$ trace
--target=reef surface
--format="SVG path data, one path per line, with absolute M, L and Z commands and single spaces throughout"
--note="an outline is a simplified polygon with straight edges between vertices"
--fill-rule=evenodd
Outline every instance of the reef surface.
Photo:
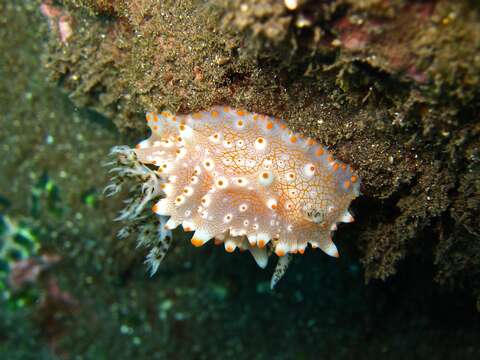
M 9 258 L 8 279 L 16 279 L 19 289 L 2 298 L 10 310 L 0 316 L 0 351 L 21 359 L 39 351 L 47 357 L 149 356 L 182 358 L 191 357 L 308 358 L 318 354 L 338 358 L 370 358 L 381 353 L 390 358 L 412 356 L 446 358 L 475 358 L 479 357 L 477 304 L 480 298 L 480 162 L 479 158 L 480 108 L 480 8 L 472 1 L 300 1 L 289 9 L 283 1 L 134 1 L 76 0 L 33 2 L 0 5 L 3 15 L 0 36 L 1 113 L 0 208 L 3 223 L 2 244 L 20 236 L 40 246 L 26 247 L 21 270 L 11 275 L 17 260 Z M 183 245 L 175 246 L 155 277 L 146 277 L 142 251 L 134 251 L 134 239 L 119 241 L 114 237 L 119 227 L 112 221 L 121 201 L 106 201 L 99 195 L 109 176 L 101 165 L 112 145 L 137 142 L 145 134 L 144 111 L 192 112 L 223 104 L 285 119 L 290 127 L 329 146 L 337 158 L 356 167 L 362 179 L 362 195 L 351 205 L 357 222 L 340 226 L 334 237 L 343 258 L 334 261 L 315 252 L 294 263 L 275 293 L 268 292 L 268 278 L 249 263 L 249 258 Z M 23 355 L 14 344 L 25 343 Z

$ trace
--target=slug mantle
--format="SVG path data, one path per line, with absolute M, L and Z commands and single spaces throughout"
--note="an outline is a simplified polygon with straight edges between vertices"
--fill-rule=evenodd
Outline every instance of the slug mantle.
M 116 147 L 112 151 L 117 157 L 114 181 L 106 190 L 110 195 L 119 192 L 124 178 L 136 178 L 139 194 L 131 200 L 119 216 L 120 220 L 144 219 L 140 215 L 148 203 L 154 203 L 151 211 L 160 217 L 155 233 L 157 238 L 149 241 L 144 234 L 146 223 L 140 227 L 140 244 L 152 246 L 147 261 L 155 272 L 169 247 L 171 240 L 171 230 L 181 225 L 186 232 L 194 231 L 191 243 L 198 247 L 213 239 L 230 253 L 236 249 L 249 250 L 258 265 L 265 269 L 269 255 L 274 253 L 280 258 L 271 283 L 272 289 L 287 269 L 291 254 L 304 253 L 308 245 L 321 249 L 330 256 L 338 257 L 338 251 L 330 236 L 340 222 L 352 222 L 353 218 L 348 210 L 351 201 L 359 195 L 360 180 L 350 166 L 334 159 L 327 149 L 314 140 L 292 132 L 283 121 L 267 116 L 226 107 L 215 107 L 209 110 L 187 115 L 174 115 L 168 112 L 146 114 L 147 123 L 152 132 L 149 138 L 139 143 L 135 149 Z M 125 237 L 132 229 L 120 233 Z

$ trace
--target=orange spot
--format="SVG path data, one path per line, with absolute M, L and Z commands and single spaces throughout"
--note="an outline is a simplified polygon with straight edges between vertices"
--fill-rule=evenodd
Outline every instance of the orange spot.
M 151 118 L 150 114 L 149 114 L 147 115 L 146 116 L 146 121 L 149 122 L 150 122 Z
M 307 141 L 307 145 L 311 146 L 315 144 L 315 141 L 313 139 L 309 138 Z
M 237 122 L 237 125 L 241 127 L 242 125 L 243 127 L 243 120 L 242 122 L 241 120 Z
M 185 127 L 183 124 L 179 126 L 179 129 L 182 131 L 186 130 L 185 129 Z
M 349 182 L 348 180 L 344 182 L 344 185 L 346 189 L 349 189 L 351 184 L 350 181 Z
M 160 186 L 161 189 L 165 189 L 166 188 L 166 184 L 162 183 Z
M 332 168 L 333 168 L 333 171 L 336 172 L 338 170 L 339 166 L 339 164 L 337 163 L 335 163 Z
M 296 143 L 297 141 L 297 137 L 293 136 L 290 138 L 290 140 L 292 143 Z
M 258 119 L 258 115 L 256 114 L 254 114 L 252 118 L 253 118 L 254 122 L 255 121 Z
M 321 148 L 318 148 L 315 154 L 317 155 L 315 156 L 321 156 L 325 153 L 324 152 L 323 148 L 319 147 Z
M 203 241 L 200 239 L 193 237 L 191 240 L 192 245 L 196 246 L 194 247 L 199 247 L 203 245 Z
M 226 248 L 226 251 L 230 253 L 232 253 L 234 251 L 234 247 L 230 245 L 229 244 Z
M 156 204 L 152 207 L 152 211 L 156 213 L 158 210 L 158 205 Z
M 158 121 L 158 117 L 156 113 L 154 116 L 154 121 L 157 122 Z
M 178 136 L 180 137 L 177 137 L 177 141 L 180 142 L 183 140 L 182 137 Z
M 189 227 L 187 226 L 186 226 L 185 228 L 184 226 L 184 231 L 189 232 L 193 230 Z
M 265 180 L 266 179 L 269 177 L 269 174 L 265 172 L 263 174 L 262 172 L 262 176 Z
M 265 246 L 265 241 L 263 240 L 259 240 L 258 243 L 258 247 L 260 248 L 264 248 Z
M 152 160 L 152 164 L 156 164 L 158 162 L 156 160 Z
M 352 178 L 350 179 L 352 183 L 354 183 L 358 180 L 356 176 L 354 175 L 350 177 Z
M 238 116 L 243 116 L 245 114 L 244 111 L 240 110 L 238 110 L 237 113 Z
M 271 207 L 272 210 L 274 210 L 278 207 L 277 206 L 276 204 L 272 204 Z
M 154 131 L 158 130 L 158 126 L 153 126 L 153 130 L 156 130 Z
M 161 112 L 161 115 L 168 118 L 171 116 L 170 113 L 163 111 L 165 112 Z
M 315 171 L 315 167 L 313 166 L 311 166 L 310 169 L 310 171 L 314 172 Z
M 342 171 L 346 171 L 347 167 L 347 165 L 346 164 L 342 164 L 341 167 Z
M 285 129 L 286 127 L 286 125 L 282 123 L 281 122 L 280 127 L 281 129 Z
M 174 115 L 172 118 L 173 123 L 174 121 L 175 123 L 177 119 Z
M 301 248 L 297 251 L 299 251 L 299 253 L 303 255 L 305 253 L 305 249 L 303 248 Z
M 334 160 L 332 156 L 330 154 L 327 158 L 328 163 L 329 162 L 333 162 Z
M 196 112 L 198 113 L 194 113 L 192 117 L 192 118 L 197 119 L 195 120 L 201 119 L 202 115 L 203 114 Z
M 216 111 L 212 111 L 211 114 L 211 116 L 215 118 L 216 117 L 220 114 Z
M 264 139 L 263 138 L 259 138 L 258 137 L 257 142 L 261 144 L 262 142 L 263 144 Z
M 230 110 L 230 108 L 229 107 L 225 107 L 223 108 L 224 112 L 229 112 Z
M 267 129 L 270 130 L 273 128 L 273 123 L 272 122 L 268 122 L 266 126 Z
M 280 257 L 285 256 L 285 252 L 284 251 L 280 249 L 276 249 L 275 252 L 276 255 Z
M 134 147 L 137 149 L 141 148 L 140 147 L 140 144 L 138 144 Z

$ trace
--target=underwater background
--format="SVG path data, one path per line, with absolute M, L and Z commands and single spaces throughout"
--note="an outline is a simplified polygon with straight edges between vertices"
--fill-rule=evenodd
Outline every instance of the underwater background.
M 480 359 L 480 7 L 477 1 L 337 0 L 325 1 L 241 0 L 121 1 L 109 0 L 0 1 L 0 213 L 0 359 L 405 359 Z M 111 176 L 105 166 L 111 147 L 123 144 L 132 146 L 147 135 L 143 113 L 148 110 L 190 113 L 219 103 L 284 118 L 292 128 L 327 144 L 338 158 L 356 167 L 362 179 L 362 195 L 351 204 L 356 222 L 339 226 L 334 238 L 341 255 L 337 260 L 315 250 L 295 258 L 274 291 L 269 290 L 274 263 L 262 271 L 246 253 L 229 254 L 212 245 L 193 248 L 181 230 L 174 233 L 175 242 L 156 274 L 150 278 L 144 260 L 148 250 L 137 247 L 135 237 L 120 240 L 116 236 L 122 225 L 114 220 L 126 197 L 105 198 L 102 193 Z

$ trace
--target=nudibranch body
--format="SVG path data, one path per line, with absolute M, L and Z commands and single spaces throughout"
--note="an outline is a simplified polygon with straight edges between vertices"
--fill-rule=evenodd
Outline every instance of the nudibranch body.
M 169 231 L 182 224 L 184 231 L 194 231 L 191 241 L 194 246 L 201 246 L 213 238 L 217 244 L 223 243 L 226 251 L 249 250 L 260 267 L 264 268 L 267 264 L 269 254 L 274 253 L 281 258 L 272 282 L 272 287 L 286 269 L 288 254 L 304 253 L 309 243 L 314 248 L 319 248 L 329 255 L 338 257 L 338 251 L 330 236 L 339 222 L 352 222 L 353 218 L 348 211 L 351 201 L 359 195 L 360 180 L 350 166 L 334 159 L 329 151 L 314 140 L 292 132 L 283 121 L 267 116 L 227 107 L 215 107 L 209 110 L 187 115 L 174 115 L 168 112 L 156 113 L 147 113 L 147 123 L 151 130 L 151 136 L 138 144 L 133 154 L 127 155 L 137 160 L 136 170 L 144 173 L 143 192 L 149 195 L 141 201 L 142 207 L 148 199 L 160 198 L 151 208 L 160 218 L 164 238 L 170 239 Z

